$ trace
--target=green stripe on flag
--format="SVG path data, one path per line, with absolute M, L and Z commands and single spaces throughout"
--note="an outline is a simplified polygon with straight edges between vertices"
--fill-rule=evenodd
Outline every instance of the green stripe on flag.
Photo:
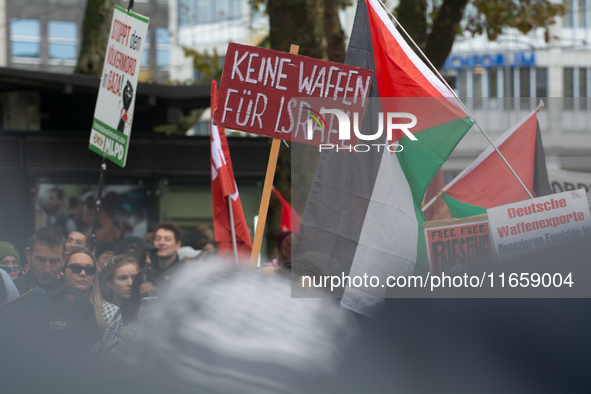
M 417 138 L 416 142 L 407 137 L 401 138 L 398 142 L 404 147 L 402 152 L 396 154 L 407 179 L 412 192 L 418 226 L 417 257 L 414 274 L 419 275 L 425 275 L 429 270 L 423 231 L 423 224 L 425 217 L 420 208 L 426 189 L 437 172 L 466 133 L 472 127 L 473 123 L 470 118 L 465 117 L 436 126 L 419 132 L 413 135 Z
M 423 224 L 426 220 L 424 215 L 419 205 L 414 204 L 414 207 L 419 226 L 417 245 L 417 250 L 416 263 L 415 268 L 413 274 L 418 275 L 425 276 L 429 271 L 429 267 L 424 236 Z
M 415 141 L 411 140 L 407 137 L 402 138 L 398 141 L 404 148 L 402 152 L 397 153 L 402 168 L 406 176 L 412 191 L 415 204 L 420 206 L 425 192 L 431 181 L 439 169 L 468 130 L 472 127 L 473 122 L 467 117 L 445 123 L 419 132 L 413 135 L 418 139 Z
M 476 206 L 462 202 L 447 195 L 443 193 L 443 197 L 447 205 L 454 217 L 459 218 L 463 218 L 481 214 L 486 213 L 486 208 Z

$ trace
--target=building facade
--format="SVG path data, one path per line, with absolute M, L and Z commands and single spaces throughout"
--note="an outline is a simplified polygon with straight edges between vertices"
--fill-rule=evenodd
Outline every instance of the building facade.
M 0 68 L 0 102 L 0 178 L 7 186 L 0 196 L 0 239 L 19 245 L 37 229 L 48 224 L 48 196 L 57 189 L 64 196 L 61 209 L 73 220 L 79 230 L 88 231 L 89 221 L 84 219 L 85 203 L 95 195 L 101 158 L 88 149 L 88 140 L 99 82 L 97 77 L 72 75 L 80 49 L 86 0 L 0 0 Z M 124 170 L 109 162 L 104 193 L 112 196 L 123 216 L 124 234 L 142 236 L 163 221 L 173 221 L 181 227 L 185 236 L 190 235 L 201 225 L 212 225 L 210 138 L 164 135 L 170 133 L 179 133 L 185 118 L 193 110 L 203 110 L 209 106 L 210 85 L 162 86 L 173 80 L 182 80 L 173 71 L 173 56 L 186 60 L 177 39 L 178 2 L 163 0 L 135 0 L 133 10 L 150 18 L 149 31 L 141 65 L 140 82 L 156 82 L 139 84 L 136 95 L 136 108 L 128 162 Z M 260 199 L 268 149 L 267 138 L 229 138 L 236 177 L 248 226 L 253 229 Z M 191 62 L 188 81 L 194 81 L 194 74 Z M 117 1 L 120 6 L 127 7 L 129 1 Z
M 0 0 L 0 22 L 3 27 L 0 31 L 0 42 L 5 43 L 0 48 L 0 66 L 61 73 L 72 73 L 77 62 L 82 36 L 82 27 L 87 0 Z M 169 6 L 167 0 L 135 0 L 133 10 L 150 18 L 148 39 L 145 46 L 140 77 L 140 81 L 152 81 L 165 84 L 170 79 L 170 35 L 168 27 L 169 19 L 168 14 Z M 120 6 L 127 7 L 129 1 L 117 1 Z
M 547 161 L 550 167 L 579 171 L 591 172 L 591 107 L 591 15 L 589 11 L 591 4 L 590 0 L 565 1 L 565 5 L 570 11 L 556 20 L 546 36 L 543 28 L 524 35 L 514 29 L 507 29 L 494 41 L 489 41 L 483 36 L 472 37 L 467 33 L 457 38 L 442 72 L 479 123 L 494 139 L 533 110 L 542 99 L 545 105 L 538 115 Z M 474 128 L 460 143 L 444 167 L 449 177 L 465 168 L 489 144 L 478 129 Z

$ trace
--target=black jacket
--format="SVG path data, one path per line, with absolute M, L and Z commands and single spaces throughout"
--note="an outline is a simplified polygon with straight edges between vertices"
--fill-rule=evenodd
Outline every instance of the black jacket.
M 179 259 L 178 253 L 175 254 L 175 260 L 165 268 L 161 268 L 159 264 L 158 258 L 155 253 L 152 253 L 151 258 L 152 264 L 152 268 L 162 273 L 165 277 L 169 277 L 180 268 L 185 267 Z
M 51 344 L 57 346 L 58 351 L 63 351 L 75 355 L 84 356 L 101 337 L 101 333 L 96 320 L 94 308 L 87 296 L 80 292 L 67 287 L 64 280 L 57 280 L 48 285 L 42 285 L 31 274 L 23 277 L 16 278 L 14 282 L 21 296 L 34 289 L 39 288 L 44 290 L 47 294 L 47 307 L 39 318 L 44 333 Z M 26 303 L 21 308 L 27 308 Z M 18 325 L 18 315 L 15 319 Z

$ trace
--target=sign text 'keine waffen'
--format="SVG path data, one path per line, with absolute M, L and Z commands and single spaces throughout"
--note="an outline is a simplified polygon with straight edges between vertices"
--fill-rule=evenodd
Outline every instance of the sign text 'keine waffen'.
M 360 68 L 267 49 L 230 43 L 227 51 L 218 99 L 218 108 L 214 116 L 214 122 L 218 125 L 228 128 L 276 138 L 318 145 L 322 142 L 321 133 L 316 133 L 311 141 L 306 139 L 306 124 L 311 117 L 323 118 L 318 115 L 321 108 L 306 108 L 305 102 L 297 99 L 306 97 L 331 98 L 331 107 L 350 113 L 357 112 L 363 114 L 371 83 L 372 71 Z

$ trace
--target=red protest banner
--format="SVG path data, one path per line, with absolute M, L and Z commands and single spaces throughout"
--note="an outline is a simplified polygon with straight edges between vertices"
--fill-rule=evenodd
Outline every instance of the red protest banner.
M 434 274 L 451 271 L 459 272 L 493 259 L 488 217 L 486 214 L 460 219 L 446 219 L 424 222 L 423 226 L 430 270 Z
M 365 69 L 262 48 L 230 43 L 226 55 L 218 98 L 218 109 L 214 115 L 214 123 L 225 128 L 243 131 L 275 138 L 317 145 L 326 142 L 327 132 L 338 132 L 338 120 L 334 114 L 321 114 L 322 108 L 314 108 L 306 102 L 306 98 L 327 98 L 328 109 L 338 109 L 348 114 L 358 112 L 360 125 L 365 107 L 373 72 Z M 315 132 L 312 139 L 308 141 L 306 132 L 308 120 L 320 125 L 320 130 Z

